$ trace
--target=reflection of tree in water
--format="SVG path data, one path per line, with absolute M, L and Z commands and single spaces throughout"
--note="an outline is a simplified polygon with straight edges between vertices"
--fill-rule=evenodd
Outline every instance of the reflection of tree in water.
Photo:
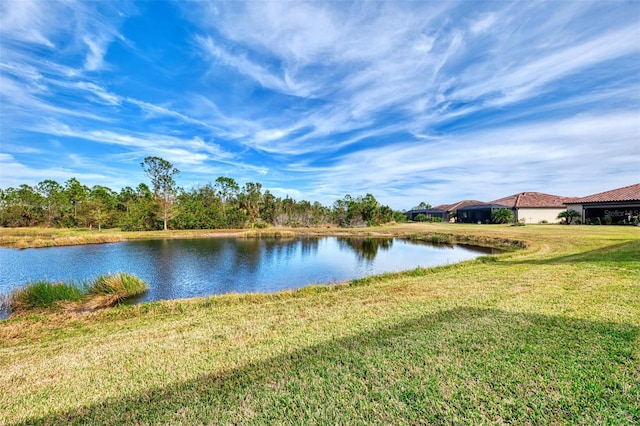
M 271 238 L 251 238 L 244 240 L 237 240 L 236 246 L 235 265 L 236 270 L 241 270 L 241 268 L 245 268 L 250 271 L 257 271 L 263 263 L 271 264 L 277 261 L 284 262 L 288 262 L 296 258 L 299 250 L 302 258 L 310 256 L 317 253 L 318 249 L 318 238 L 301 239 L 297 238 L 288 240 L 275 239 Z
M 389 250 L 393 244 L 393 238 L 363 238 L 343 237 L 339 237 L 338 242 L 341 248 L 348 248 L 353 250 L 361 258 L 367 260 L 374 260 L 379 250 Z
M 454 248 L 456 244 L 444 242 L 435 242 L 426 240 L 414 239 L 407 238 L 403 241 L 405 241 L 413 245 L 420 245 L 429 247 L 442 250 L 446 250 Z
M 318 250 L 319 238 L 296 238 L 287 240 L 283 239 L 267 238 L 261 239 L 264 244 L 264 258 L 270 261 L 274 259 L 286 260 L 287 261 L 296 257 L 299 249 L 302 258 L 304 258 L 317 253 Z

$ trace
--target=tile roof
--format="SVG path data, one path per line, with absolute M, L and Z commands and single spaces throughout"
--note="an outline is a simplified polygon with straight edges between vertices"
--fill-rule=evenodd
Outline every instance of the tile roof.
M 630 201 L 640 200 L 640 183 L 619 188 L 591 195 L 573 200 L 571 201 L 577 203 L 600 202 Z
M 475 200 L 463 200 L 453 204 L 444 204 L 433 207 L 436 209 L 440 209 L 449 212 L 455 211 L 461 208 L 472 205 L 484 204 L 484 202 Z
M 567 197 L 548 194 L 537 192 L 521 192 L 523 193 L 514 194 L 506 197 L 491 201 L 490 203 L 497 204 L 502 204 L 507 206 L 510 208 L 524 208 L 528 207 L 549 208 L 565 208 L 565 203 L 575 200 L 575 197 Z
M 457 210 L 481 210 L 490 209 L 495 210 L 493 209 L 509 208 L 509 206 L 501 204 L 495 203 L 482 203 L 480 204 L 471 204 L 466 206 L 459 209 Z

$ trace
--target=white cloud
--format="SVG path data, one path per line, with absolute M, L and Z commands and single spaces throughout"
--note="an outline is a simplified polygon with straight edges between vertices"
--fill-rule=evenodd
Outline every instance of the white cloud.
M 76 83 L 72 85 L 81 90 L 89 92 L 94 95 L 94 99 L 109 105 L 114 105 L 119 106 L 122 102 L 122 98 L 115 94 L 111 93 L 104 88 L 94 83 L 85 81 L 81 81 Z
M 24 146 L 16 145 L 9 143 L 3 142 L 1 146 L 2 150 L 8 153 L 27 154 L 42 154 L 43 152 L 42 150 L 34 147 L 28 146 Z
M 471 26 L 471 32 L 476 33 L 483 33 L 492 28 L 498 19 L 497 15 L 493 13 L 489 13 L 476 20 Z
M 54 52 L 66 55 L 73 51 L 83 52 L 85 57 L 84 70 L 93 71 L 101 69 L 105 66 L 104 59 L 109 44 L 115 39 L 123 39 L 117 32 L 117 28 L 124 17 L 113 4 L 103 3 L 98 11 L 95 3 L 71 0 L 67 1 L 25 0 L 6 0 L 0 3 L 0 35 L 3 40 L 3 57 L 10 58 L 19 54 L 24 49 L 35 51 L 38 46 L 44 46 Z M 125 2 L 118 7 L 127 7 Z
M 328 5 L 300 2 L 268 2 L 264 3 L 252 2 L 254 3 L 231 4 L 224 14 L 220 14 L 217 23 L 227 36 L 232 40 L 254 46 L 261 46 L 269 50 L 278 56 L 302 64 L 314 61 L 316 57 L 331 48 L 339 39 L 344 27 L 338 22 L 333 8 Z
M 85 184 L 91 185 L 96 184 L 103 184 L 107 181 L 113 180 L 113 176 L 117 176 L 117 174 L 111 176 L 100 173 L 90 172 L 80 172 L 76 169 L 71 167 L 30 167 L 16 160 L 14 156 L 4 153 L 0 153 L 0 187 L 4 188 L 13 187 L 18 187 L 23 184 L 34 185 L 46 179 L 51 179 L 62 183 L 74 176 Z
M 5 0 L 0 3 L 0 34 L 5 37 L 19 41 L 43 45 L 49 48 L 55 48 L 55 44 L 47 37 L 56 31 L 53 27 L 48 25 L 49 22 L 56 19 L 57 15 L 55 8 L 51 8 L 47 3 L 35 0 Z
M 23 130 L 29 130 L 33 125 L 33 121 L 40 121 L 46 117 L 70 117 L 91 119 L 100 122 L 109 121 L 106 117 L 82 110 L 61 106 L 43 99 L 49 92 L 49 87 L 44 80 L 36 84 L 30 84 L 26 85 L 22 82 L 16 79 L 0 74 L 0 85 L 1 97 L 3 105 L 3 113 L 7 117 L 12 116 L 11 127 Z
M 190 166 L 197 165 L 209 160 L 226 160 L 232 158 L 231 154 L 222 150 L 217 144 L 205 141 L 198 137 L 182 138 L 159 134 L 135 132 L 121 133 L 109 130 L 81 130 L 59 123 L 45 124 L 35 128 L 33 130 L 50 135 L 67 137 L 123 147 L 129 151 L 135 152 L 138 157 L 142 158 L 149 155 L 162 157 L 178 165 L 185 165 Z
M 210 127 L 207 123 L 193 118 L 181 113 L 165 107 L 156 105 L 146 102 L 131 98 L 126 98 L 126 101 L 139 107 L 145 114 L 145 118 L 150 118 L 160 116 L 167 116 L 176 118 L 183 122 L 187 123 L 196 124 L 205 127 Z
M 238 54 L 234 55 L 215 43 L 211 37 L 206 38 L 198 37 L 197 40 L 205 52 L 214 60 L 219 61 L 256 81 L 264 87 L 285 93 L 289 93 L 297 95 L 304 95 L 304 93 L 298 93 L 294 90 L 298 87 L 287 77 L 283 73 L 275 72 L 257 63 L 252 61 L 244 54 Z
M 83 39 L 89 50 L 86 57 L 85 62 L 85 69 L 89 71 L 94 71 L 102 68 L 104 63 L 104 56 L 106 52 L 106 46 L 108 41 L 99 39 L 92 37 L 88 36 L 84 36 Z
M 499 105 L 503 105 L 516 102 L 528 97 L 539 95 L 544 86 L 563 77 L 576 73 L 585 68 L 622 56 L 640 52 L 640 46 L 637 42 L 640 37 L 640 27 L 636 24 L 561 49 L 541 56 L 516 67 L 503 69 L 489 78 L 455 91 L 451 97 L 459 99 L 466 99 L 477 98 L 492 93 L 502 93 L 501 97 L 491 103 Z

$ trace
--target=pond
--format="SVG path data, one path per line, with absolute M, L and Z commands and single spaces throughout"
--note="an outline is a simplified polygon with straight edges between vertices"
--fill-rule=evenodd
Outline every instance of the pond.
M 455 263 L 492 252 L 492 249 L 462 245 L 437 245 L 400 239 L 324 237 L 320 238 L 278 239 L 239 239 L 235 238 L 147 240 L 104 244 L 32 249 L 0 249 L 0 294 L 4 294 L 29 282 L 44 279 L 52 281 L 78 281 L 89 280 L 101 274 L 120 272 L 134 273 L 149 284 L 149 291 L 134 302 L 207 296 L 232 292 L 274 292 L 286 289 L 293 289 L 316 283 L 333 283 L 375 274 Z

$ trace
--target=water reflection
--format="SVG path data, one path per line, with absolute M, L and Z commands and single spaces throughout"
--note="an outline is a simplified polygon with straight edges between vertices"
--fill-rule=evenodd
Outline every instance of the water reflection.
M 135 274 L 149 283 L 150 290 L 138 300 L 144 301 L 193 297 L 234 292 L 270 292 L 299 287 L 314 283 L 339 282 L 368 275 L 459 262 L 486 253 L 486 248 L 458 246 L 449 247 L 389 238 L 332 238 L 305 238 L 288 240 L 274 239 L 244 239 L 222 238 L 209 239 L 133 241 L 109 244 L 20 250 L 12 249 L 0 249 L 0 293 L 5 293 L 28 282 L 42 279 L 70 281 L 92 279 L 98 275 L 121 271 Z
M 371 261 L 375 259 L 379 250 L 389 250 L 393 245 L 393 238 L 364 238 L 342 237 L 338 237 L 338 242 L 341 248 L 348 248 L 352 250 L 362 259 Z

